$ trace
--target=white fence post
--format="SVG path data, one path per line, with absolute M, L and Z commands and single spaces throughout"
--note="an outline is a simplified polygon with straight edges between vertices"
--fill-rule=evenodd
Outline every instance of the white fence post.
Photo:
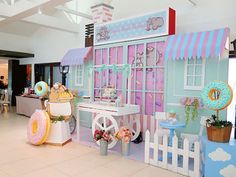
M 189 167 L 189 140 L 185 138 L 184 140 L 183 155 L 183 173 L 184 175 L 188 175 Z
M 168 138 L 165 134 L 163 137 L 163 152 L 162 153 L 163 157 L 162 161 L 163 163 L 162 162 L 163 168 L 167 168 L 168 166 Z
M 145 134 L 145 163 L 149 163 L 150 161 L 150 132 L 147 130 Z
M 200 146 L 199 142 L 195 142 L 194 145 L 194 176 L 199 177 L 200 177 Z
M 176 135 L 175 135 L 172 140 L 172 170 L 175 172 L 177 172 L 178 166 L 178 139 Z
M 154 150 L 153 151 L 154 155 L 153 153 L 154 163 L 156 165 L 158 165 L 158 160 L 159 156 L 158 151 L 158 141 L 159 143 L 158 131 L 156 131 L 154 135 L 154 142 L 153 146 Z

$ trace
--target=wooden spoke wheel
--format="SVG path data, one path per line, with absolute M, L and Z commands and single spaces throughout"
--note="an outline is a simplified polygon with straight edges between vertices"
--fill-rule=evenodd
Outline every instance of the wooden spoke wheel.
M 107 131 L 111 133 L 111 138 L 113 139 L 109 142 L 108 147 L 109 150 L 111 148 L 114 147 L 117 142 L 117 141 L 113 135 L 114 135 L 114 133 L 118 131 L 118 125 L 115 119 L 110 115 L 97 114 L 92 123 L 92 132 L 94 136 L 95 129 L 96 130 L 100 130 Z M 100 143 L 101 142 L 97 141 L 97 144 L 100 145 Z
M 72 115 L 69 121 L 69 123 L 70 133 L 73 134 L 76 128 L 76 119 L 74 115 Z

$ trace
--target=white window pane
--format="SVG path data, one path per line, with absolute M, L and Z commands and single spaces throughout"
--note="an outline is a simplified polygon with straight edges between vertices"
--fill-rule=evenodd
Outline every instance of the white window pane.
M 194 73 L 193 74 L 194 70 L 194 66 L 188 66 L 187 69 L 187 75 L 193 75 Z
M 188 59 L 188 64 L 194 64 L 194 59 Z
M 201 86 L 201 78 L 202 80 L 201 76 L 197 76 L 195 77 L 195 81 L 194 85 L 197 86 Z
M 196 59 L 196 64 L 202 64 L 202 59 Z
M 193 76 L 188 76 L 187 79 L 187 86 L 193 86 Z
M 78 65 L 77 67 L 76 65 L 75 76 L 75 84 L 81 86 L 83 85 L 83 65 Z
M 197 65 L 195 69 L 195 75 L 202 75 L 202 66 L 201 65 L 199 66 Z

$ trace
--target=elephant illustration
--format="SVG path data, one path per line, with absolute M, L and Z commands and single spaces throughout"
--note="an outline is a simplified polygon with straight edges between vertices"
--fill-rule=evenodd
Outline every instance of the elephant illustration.
M 148 66 L 154 66 L 158 64 L 162 55 L 157 48 L 156 52 L 156 64 L 155 61 L 154 57 L 155 59 L 155 54 L 154 47 L 150 46 L 146 48 L 147 60 L 146 62 Z
M 96 38 L 98 42 L 103 40 L 107 40 L 110 39 L 109 32 L 109 31 L 106 26 L 104 26 L 100 28 L 98 33 L 96 34 Z
M 146 48 L 146 65 L 149 66 L 156 66 L 160 60 L 160 58 L 162 55 L 157 49 L 156 53 L 156 63 L 154 58 L 155 54 L 154 51 L 154 47 L 150 46 Z M 142 69 L 144 65 L 144 52 L 137 52 L 136 57 L 136 63 L 135 62 L 135 57 L 133 57 L 132 65 L 134 66 L 136 65 L 137 69 L 138 70 L 142 70 Z M 150 72 L 154 69 L 151 68 L 147 68 L 146 70 Z
M 147 25 L 146 30 L 149 31 L 152 29 L 152 30 L 156 30 L 162 26 L 164 25 L 164 19 L 161 17 L 150 17 L 147 21 Z

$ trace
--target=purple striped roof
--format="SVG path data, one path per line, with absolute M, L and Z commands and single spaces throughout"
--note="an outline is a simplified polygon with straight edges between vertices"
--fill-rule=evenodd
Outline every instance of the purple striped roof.
M 199 32 L 183 34 L 175 35 L 168 36 L 164 46 L 164 50 L 165 58 L 168 59 L 174 59 L 172 60 L 178 59 L 199 58 L 205 58 L 222 56 L 224 51 L 226 42 L 228 37 L 229 37 L 229 28 L 223 28 L 214 30 L 211 31 Z
M 61 63 L 62 66 L 68 65 L 70 66 L 75 65 L 79 65 L 83 64 L 86 59 L 88 60 L 93 58 L 92 54 L 93 52 L 92 47 L 87 47 L 85 48 L 78 48 L 69 50 L 65 55 L 62 60 Z

